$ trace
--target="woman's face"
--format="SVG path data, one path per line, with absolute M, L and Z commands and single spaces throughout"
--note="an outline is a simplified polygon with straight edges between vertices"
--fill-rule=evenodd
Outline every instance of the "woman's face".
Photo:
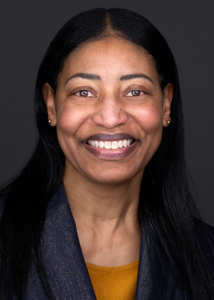
M 50 85 L 44 84 L 43 94 L 46 104 L 51 126 L 56 126 L 59 143 L 66 157 L 65 172 L 76 172 L 93 182 L 108 183 L 117 183 L 129 180 L 137 175 L 142 176 L 145 167 L 156 151 L 161 141 L 163 126 L 167 126 L 167 122 L 170 118 L 170 106 L 173 95 L 173 88 L 170 83 L 162 93 L 160 85 L 160 80 L 152 57 L 141 47 L 122 38 L 112 36 L 105 40 L 89 42 L 83 45 L 75 51 L 71 53 L 58 79 L 57 89 L 55 95 L 51 92 Z

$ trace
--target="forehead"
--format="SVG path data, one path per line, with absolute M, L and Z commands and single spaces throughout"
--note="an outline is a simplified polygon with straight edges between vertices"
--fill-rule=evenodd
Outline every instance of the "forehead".
M 63 73 L 78 72 L 88 72 L 99 73 L 99 74 L 108 72 L 112 74 L 121 73 L 119 74 L 144 71 L 154 76 L 158 76 L 153 57 L 142 47 L 120 37 L 111 36 L 105 39 L 96 41 L 90 41 L 85 43 L 81 45 L 72 52 L 69 56 L 64 65 Z

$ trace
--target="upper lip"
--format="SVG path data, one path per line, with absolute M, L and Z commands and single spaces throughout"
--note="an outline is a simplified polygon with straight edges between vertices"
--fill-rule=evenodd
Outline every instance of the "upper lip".
M 134 137 L 129 134 L 125 133 L 117 133 L 112 135 L 103 133 L 98 133 L 93 135 L 92 135 L 87 138 L 84 142 L 86 142 L 90 140 L 95 140 L 108 141 L 125 140 L 131 139 L 135 139 Z

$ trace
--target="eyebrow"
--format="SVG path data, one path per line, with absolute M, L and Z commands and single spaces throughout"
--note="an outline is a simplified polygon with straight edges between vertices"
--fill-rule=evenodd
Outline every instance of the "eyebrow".
M 84 73 L 78 73 L 73 75 L 69 78 L 68 79 L 65 84 L 66 85 L 68 81 L 74 78 L 79 77 L 84 79 L 97 80 L 101 80 L 100 76 L 94 74 Z
M 98 75 L 87 73 L 77 73 L 68 78 L 65 84 L 66 85 L 68 81 L 74 78 L 80 77 L 80 78 L 92 80 L 101 80 L 101 77 Z M 154 84 L 153 80 L 151 78 L 144 74 L 129 74 L 120 77 L 120 81 L 128 80 L 136 78 L 143 78 L 148 80 Z
M 123 80 L 128 80 L 136 78 L 143 78 L 148 80 L 154 84 L 153 80 L 151 78 L 144 74 L 127 74 L 129 75 L 125 75 L 120 78 L 121 82 Z

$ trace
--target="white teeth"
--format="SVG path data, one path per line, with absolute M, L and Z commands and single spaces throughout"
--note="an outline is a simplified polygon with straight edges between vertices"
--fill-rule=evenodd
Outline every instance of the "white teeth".
M 111 149 L 111 142 L 105 141 L 105 147 L 104 145 L 105 149 Z
M 88 143 L 89 145 L 94 146 L 94 141 L 89 140 Z
M 100 141 L 99 144 L 99 148 L 104 148 L 105 145 L 103 141 Z
M 118 147 L 121 148 L 123 147 L 123 141 L 119 141 L 118 143 Z
M 119 142 L 116 141 L 112 142 L 112 149 L 118 149 L 118 143 Z
M 130 144 L 134 141 L 131 139 L 129 140 L 112 141 L 96 141 L 90 140 L 89 139 L 88 144 L 94 147 L 96 147 L 108 149 L 116 149 L 124 147 L 126 147 L 130 146 Z

